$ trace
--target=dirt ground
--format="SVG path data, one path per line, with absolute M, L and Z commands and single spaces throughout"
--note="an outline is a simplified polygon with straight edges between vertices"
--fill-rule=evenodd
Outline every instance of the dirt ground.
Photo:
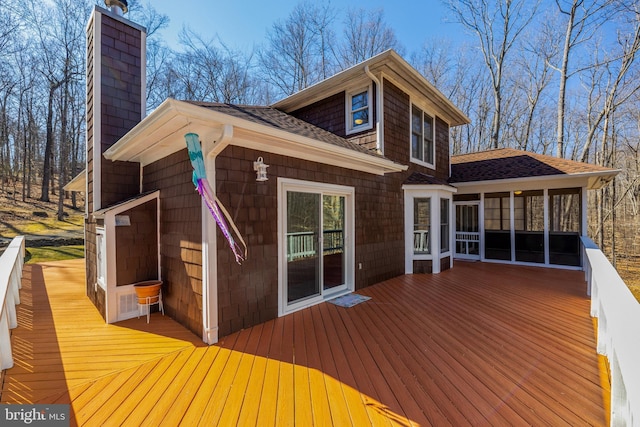
M 632 256 L 628 257 L 619 257 L 617 260 L 616 267 L 620 275 L 636 298 L 640 303 L 640 256 Z
M 84 208 L 83 201 L 79 199 L 78 208 L 74 209 L 68 200 L 64 207 L 65 217 L 61 222 L 57 218 L 57 197 L 50 202 L 43 202 L 36 199 L 27 199 L 24 203 L 19 195 L 14 199 L 12 194 L 1 192 L 0 197 L 0 245 L 6 244 L 14 237 L 18 235 L 27 235 L 27 242 L 44 239 L 59 240 L 83 238 L 83 220 Z

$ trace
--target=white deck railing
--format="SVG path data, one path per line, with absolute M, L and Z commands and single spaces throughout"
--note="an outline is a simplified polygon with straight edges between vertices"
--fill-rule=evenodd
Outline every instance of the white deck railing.
M 611 412 L 610 425 L 615 426 L 640 426 L 640 305 L 634 297 L 615 269 L 593 241 L 587 238 L 582 238 L 584 254 L 584 265 L 587 282 L 587 291 L 591 298 L 591 316 L 598 318 L 597 337 L 597 352 L 608 357 L 611 379 Z
M 287 233 L 287 259 L 289 262 L 299 259 L 313 256 L 317 256 L 317 242 L 318 238 L 312 230 L 311 232 L 303 232 Z M 342 252 L 344 245 L 344 238 L 342 230 L 337 229 L 335 230 L 323 230 L 323 254 L 326 255 Z
M 0 314 L 0 369 L 4 370 L 13 367 L 13 361 L 10 334 L 10 329 L 17 327 L 17 322 L 16 305 L 20 303 L 19 290 L 21 286 L 21 282 L 25 251 L 25 243 L 24 236 L 19 236 L 13 239 L 0 258 L 0 303 L 2 304 Z

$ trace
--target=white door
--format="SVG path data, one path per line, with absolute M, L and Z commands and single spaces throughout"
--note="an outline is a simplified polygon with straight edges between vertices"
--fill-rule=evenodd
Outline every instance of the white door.
M 344 192 L 337 188 L 330 186 L 294 184 L 290 183 L 282 187 L 281 198 L 281 225 L 283 234 L 283 261 L 281 267 L 281 314 L 317 303 L 353 289 L 353 241 L 348 234 L 352 231 L 353 206 L 351 192 Z
M 455 257 L 465 259 L 480 259 L 479 205 L 479 203 L 466 202 L 455 204 L 456 227 L 455 238 Z

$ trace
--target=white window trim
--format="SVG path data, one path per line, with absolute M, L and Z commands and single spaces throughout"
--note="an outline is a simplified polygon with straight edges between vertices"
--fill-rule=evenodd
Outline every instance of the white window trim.
M 347 91 L 345 98 L 345 113 L 346 133 L 347 135 L 372 129 L 373 127 L 373 118 L 372 95 L 372 85 L 371 83 L 367 86 L 363 87 L 361 86 L 356 89 Z M 353 96 L 361 93 L 365 91 L 367 92 L 367 106 L 369 113 L 369 119 L 368 123 L 362 125 L 354 126 L 351 119 L 352 109 L 351 110 Z
M 409 123 L 409 137 L 408 144 L 409 142 L 410 162 L 418 164 L 432 169 L 436 169 L 436 115 L 429 109 L 417 102 L 410 100 Z M 433 147 L 432 149 L 433 163 L 429 163 L 421 159 L 413 157 L 412 146 L 412 130 L 413 110 L 414 106 L 422 110 L 422 114 L 421 127 L 424 122 L 424 114 L 428 115 L 433 119 L 432 128 L 432 135 Z M 424 139 L 424 129 L 422 133 Z
M 105 227 L 97 227 L 96 230 L 96 286 L 100 286 L 104 290 L 106 291 L 107 285 L 107 249 Z
M 279 317 L 320 303 L 329 299 L 355 291 L 355 187 L 283 178 L 278 178 L 278 313 Z M 346 289 L 341 290 L 340 292 L 323 294 L 292 304 L 288 304 L 286 296 L 287 279 L 286 275 L 287 265 L 286 242 L 285 232 L 286 228 L 286 213 L 284 209 L 286 205 L 286 191 L 316 192 L 322 194 L 345 196 L 345 219 L 344 244 L 346 249 L 345 272 Z
M 405 210 L 404 209 L 405 223 L 405 274 L 413 274 L 413 260 L 432 260 L 432 274 L 440 273 L 440 260 L 450 256 L 450 267 L 453 267 L 453 253 L 452 248 L 454 243 L 453 220 L 453 195 L 457 190 L 451 187 L 426 185 L 424 186 L 403 186 Z M 415 198 L 431 198 L 431 232 L 429 237 L 431 248 L 431 254 L 418 254 L 414 253 L 413 239 L 414 235 L 414 215 L 413 204 Z M 449 199 L 449 250 L 441 253 L 440 244 L 440 199 Z M 437 225 L 434 230 L 433 224 Z

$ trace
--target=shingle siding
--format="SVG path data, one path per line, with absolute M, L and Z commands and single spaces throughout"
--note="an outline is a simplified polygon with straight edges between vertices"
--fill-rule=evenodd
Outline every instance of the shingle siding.
M 248 258 L 241 266 L 237 265 L 225 240 L 218 230 L 217 249 L 219 320 L 219 335 L 224 336 L 236 331 L 276 317 L 278 312 L 278 228 L 277 217 L 278 207 L 277 178 L 285 178 L 318 182 L 355 187 L 355 256 L 356 268 L 361 262 L 363 269 L 355 271 L 355 287 L 358 289 L 404 273 L 403 203 L 401 187 L 403 174 L 374 175 L 234 146 L 225 149 L 216 159 L 216 194 L 229 211 L 248 245 Z M 252 163 L 260 155 L 269 166 L 269 180 L 261 183 L 256 182 Z
M 192 182 L 192 168 L 186 148 L 165 158 L 144 167 L 143 191 L 160 190 L 160 230 L 161 262 L 163 285 L 163 299 L 166 313 L 198 335 L 202 336 L 202 240 L 201 199 Z
M 102 153 L 122 137 L 141 120 L 142 84 L 141 50 L 142 38 L 141 30 L 132 27 L 96 9 L 94 16 L 100 18 L 91 20 L 86 36 L 87 44 L 86 78 L 87 82 L 87 180 L 88 186 L 87 201 L 89 214 L 85 221 L 86 266 L 87 294 L 105 318 L 105 293 L 100 287 L 96 287 L 97 277 L 96 269 L 97 251 L 95 246 L 97 222 L 91 214 L 98 209 L 110 206 L 139 193 L 140 167 L 138 163 L 120 162 L 113 162 L 100 155 L 100 176 L 95 176 L 94 150 L 98 149 Z M 95 205 L 94 183 L 99 184 L 100 192 L 100 206 Z M 100 70 L 94 69 L 94 59 L 96 54 L 100 54 L 99 62 Z M 96 32 L 100 32 L 100 49 L 95 48 Z M 99 92 L 100 107 L 94 111 L 94 102 Z M 100 87 L 95 85 L 95 74 L 100 72 Z M 100 118 L 100 129 L 94 129 L 96 116 Z M 94 130 L 99 133 L 100 141 L 94 141 Z M 97 21 L 101 23 L 100 28 L 95 27 Z

